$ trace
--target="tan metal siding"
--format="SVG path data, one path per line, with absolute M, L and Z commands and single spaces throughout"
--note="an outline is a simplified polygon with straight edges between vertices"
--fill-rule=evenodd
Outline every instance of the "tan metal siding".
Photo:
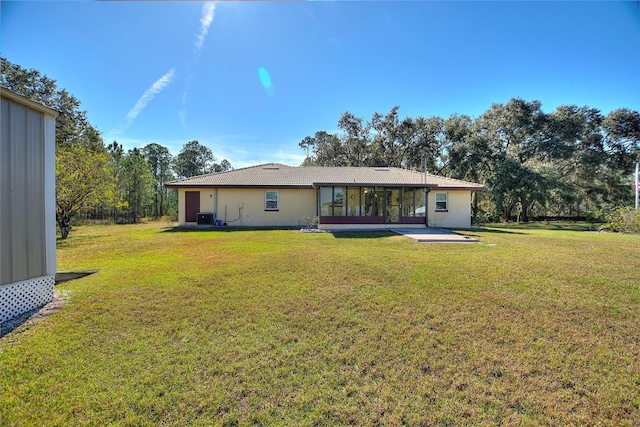
M 44 114 L 2 97 L 2 129 L 0 146 L 1 160 L 0 178 L 2 182 L 0 198 L 1 203 L 0 214 L 1 235 L 0 242 L 0 284 L 11 283 L 41 276 L 47 274 L 45 220 L 44 133 Z

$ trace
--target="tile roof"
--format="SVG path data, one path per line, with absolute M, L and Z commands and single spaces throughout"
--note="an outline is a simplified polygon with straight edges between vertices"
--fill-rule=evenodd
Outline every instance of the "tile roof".
M 479 184 L 430 174 L 426 175 L 426 181 L 424 173 L 391 167 L 328 167 L 314 166 L 294 167 L 276 163 L 269 163 L 218 173 L 207 174 L 166 183 L 166 187 L 263 187 L 296 188 L 311 188 L 323 185 L 393 186 L 421 186 L 445 189 L 455 189 L 482 190 L 483 186 Z

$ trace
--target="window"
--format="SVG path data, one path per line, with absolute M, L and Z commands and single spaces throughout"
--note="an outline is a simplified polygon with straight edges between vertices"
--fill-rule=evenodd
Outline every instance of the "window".
M 382 187 L 363 187 L 364 199 L 364 216 L 383 216 L 383 210 L 384 192 Z
M 342 187 L 334 187 L 333 192 L 333 216 L 343 216 L 346 214 L 345 203 L 345 189 Z
M 436 193 L 435 196 L 435 210 L 438 211 L 447 211 L 448 209 L 447 193 Z
M 424 188 L 415 188 L 415 205 L 416 207 L 415 212 L 415 216 L 420 217 L 426 217 L 426 206 L 427 196 L 426 198 L 427 193 Z
M 320 187 L 320 203 L 321 211 L 320 216 L 333 216 L 333 212 L 332 201 L 333 197 L 332 194 L 332 187 Z
M 276 191 L 266 191 L 265 194 L 265 210 L 271 210 L 276 211 L 279 209 L 278 198 L 278 192 Z
M 361 208 L 360 205 L 360 187 L 347 187 L 347 216 L 359 216 Z

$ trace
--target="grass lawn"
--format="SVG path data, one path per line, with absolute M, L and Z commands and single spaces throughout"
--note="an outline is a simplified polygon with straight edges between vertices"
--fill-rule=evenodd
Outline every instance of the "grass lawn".
M 19 329 L 3 338 L 0 371 L 0 425 L 424 425 L 640 425 L 640 237 L 540 227 L 491 228 L 466 233 L 480 238 L 483 244 L 422 244 L 386 233 L 350 234 L 302 233 L 291 231 L 165 231 L 161 222 L 140 225 L 80 227 L 58 245 L 59 270 L 100 269 L 98 274 L 57 286 L 70 294 L 66 308 L 32 327 Z

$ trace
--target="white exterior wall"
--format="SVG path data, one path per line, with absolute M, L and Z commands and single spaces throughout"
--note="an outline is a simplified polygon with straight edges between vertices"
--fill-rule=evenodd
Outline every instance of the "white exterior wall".
M 200 212 L 210 212 L 216 214 L 216 219 L 226 222 L 228 226 L 306 226 L 306 222 L 301 217 L 305 215 L 316 216 L 317 190 L 313 189 L 270 189 L 250 188 L 246 189 L 230 188 L 178 188 L 179 216 L 179 225 L 194 224 L 185 222 L 185 191 L 200 191 Z M 265 191 L 278 191 L 279 211 L 265 211 Z
M 467 190 L 439 190 L 433 189 L 428 194 L 428 227 L 456 228 L 470 228 L 471 224 L 471 191 Z M 437 212 L 435 209 L 435 193 L 447 193 L 448 208 L 447 212 Z

